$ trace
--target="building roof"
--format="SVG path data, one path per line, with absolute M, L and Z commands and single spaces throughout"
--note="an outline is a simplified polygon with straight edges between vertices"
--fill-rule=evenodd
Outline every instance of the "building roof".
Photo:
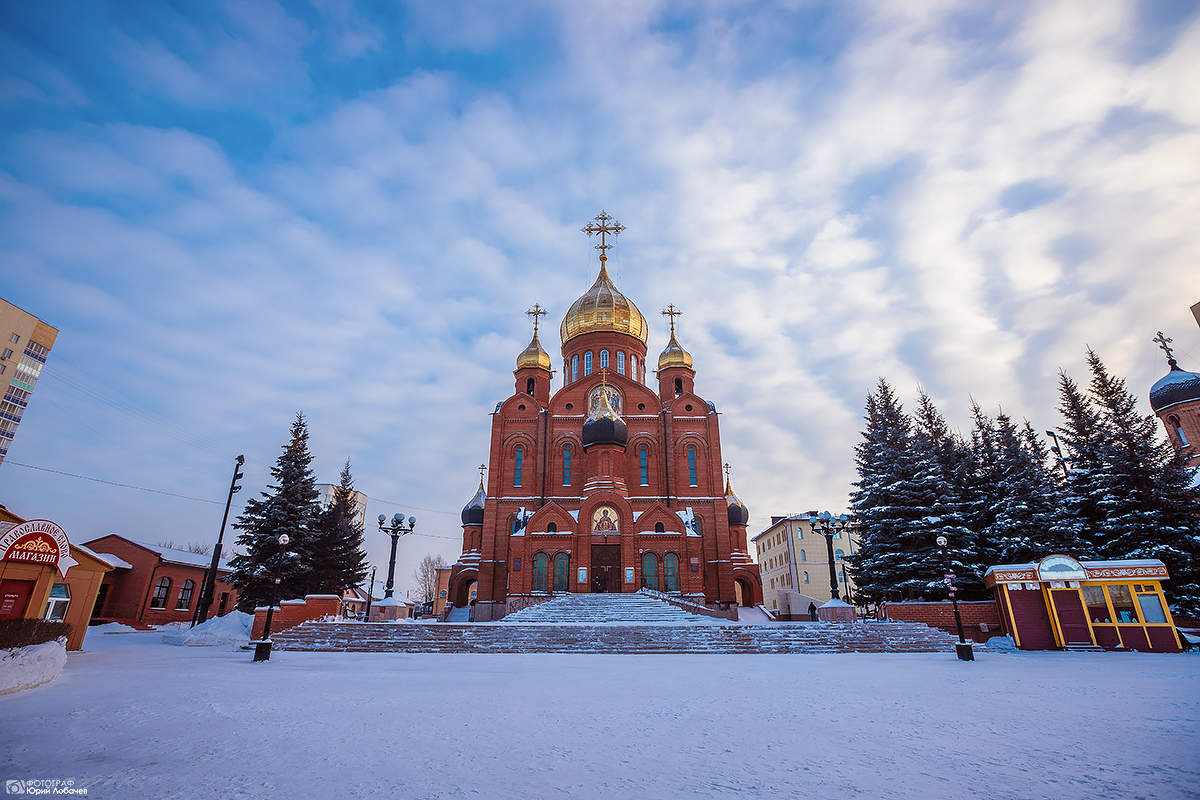
M 645 345 L 648 339 L 648 328 L 645 318 L 635 304 L 618 290 L 612 282 L 602 259 L 600 271 L 593 285 L 570 306 L 560 325 L 560 339 L 563 346 L 573 338 L 594 331 L 610 331 L 630 335 L 640 340 Z
M 164 562 L 204 568 L 211 566 L 211 555 L 202 554 L 135 540 L 120 534 L 109 534 L 158 555 Z M 226 558 L 222 557 L 218 566 L 219 571 L 232 571 L 232 566 Z M 88 544 L 93 544 L 98 540 L 94 539 Z
M 1200 373 L 1192 372 L 1181 369 L 1172 357 L 1170 362 L 1171 370 L 1154 384 L 1149 393 L 1150 405 L 1156 413 L 1174 405 L 1200 399 Z
M 114 568 L 125 569 L 132 569 L 132 565 L 116 556 L 108 553 L 98 553 L 83 545 L 72 543 L 71 547 L 79 550 Z

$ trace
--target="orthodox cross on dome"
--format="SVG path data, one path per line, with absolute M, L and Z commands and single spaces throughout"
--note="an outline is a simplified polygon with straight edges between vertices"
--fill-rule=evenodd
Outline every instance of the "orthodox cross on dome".
M 487 468 L 485 464 L 481 464 L 478 468 L 480 475 L 480 480 L 482 486 Z
M 590 237 L 596 234 L 600 234 L 600 243 L 594 247 L 601 251 L 600 259 L 602 264 L 607 261 L 606 250 L 613 246 L 607 243 L 606 235 L 617 237 L 621 231 L 626 230 L 624 226 L 603 211 L 580 230 Z
M 726 475 L 727 481 L 729 480 L 731 471 L 731 466 L 727 461 L 723 466 L 724 471 Z
M 669 318 L 671 335 L 673 338 L 675 331 L 675 317 L 679 316 L 683 313 L 677 309 L 673 304 L 669 304 L 667 308 L 660 313 Z
M 1172 369 L 1177 368 L 1177 363 L 1173 356 L 1173 349 L 1169 346 L 1173 341 L 1171 337 L 1166 337 L 1162 331 L 1158 331 L 1156 336 L 1151 341 L 1156 342 L 1160 348 L 1167 354 L 1168 362 Z
M 546 310 L 542 308 L 536 301 L 533 308 L 524 312 L 528 315 L 532 317 L 534 326 L 534 336 L 537 336 L 539 325 L 539 317 L 547 314 Z

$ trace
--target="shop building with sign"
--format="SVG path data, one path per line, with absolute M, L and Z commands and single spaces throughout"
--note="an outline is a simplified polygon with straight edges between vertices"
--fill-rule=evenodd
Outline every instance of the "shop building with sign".
M 173 622 L 190 622 L 195 611 L 206 571 L 211 563 L 212 556 L 133 540 L 117 534 L 110 534 L 87 542 L 86 546 L 118 565 L 103 581 L 93 616 L 96 621 L 115 621 L 138 626 L 158 625 Z M 217 572 L 213 599 L 208 612 L 209 617 L 220 616 L 236 609 L 237 591 L 227 579 L 232 569 L 223 557 Z
M 994 591 L 996 605 L 1018 648 L 1028 650 L 1129 650 L 1178 653 L 1182 647 L 1161 587 L 1169 576 L 1164 563 L 1158 560 L 1078 561 L 1066 555 L 1055 555 L 1027 564 L 991 566 L 985 573 L 985 584 Z
M 88 548 L 68 541 L 65 531 L 49 520 L 24 520 L 0 505 L 0 619 L 42 619 L 66 622 L 70 627 L 67 650 L 79 650 L 82 646 L 91 614 L 104 576 L 114 568 L 113 564 Z

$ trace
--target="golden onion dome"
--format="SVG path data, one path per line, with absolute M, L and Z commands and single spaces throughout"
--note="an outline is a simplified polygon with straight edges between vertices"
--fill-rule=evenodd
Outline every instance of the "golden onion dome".
M 658 369 L 662 370 L 671 367 L 684 367 L 693 370 L 693 358 L 678 342 L 673 330 L 667 346 L 661 353 L 658 360 Z
M 572 303 L 562 321 L 560 328 L 560 337 L 563 345 L 573 338 L 590 332 L 607 331 L 627 334 L 639 339 L 644 345 L 648 341 L 648 328 L 645 318 L 633 302 L 622 294 L 613 284 L 602 261 L 599 275 L 589 290 Z
M 518 370 L 526 368 L 539 368 L 548 371 L 552 371 L 552 362 L 550 357 L 541 346 L 536 329 L 529 346 L 518 355 L 515 366 Z

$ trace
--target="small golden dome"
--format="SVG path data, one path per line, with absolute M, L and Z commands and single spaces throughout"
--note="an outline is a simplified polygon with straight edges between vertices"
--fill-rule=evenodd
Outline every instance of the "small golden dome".
M 540 343 L 537 332 L 535 330 L 532 340 L 526 349 L 519 354 L 516 361 L 516 366 L 518 370 L 525 368 L 539 368 L 552 372 L 552 362 L 550 356 L 545 352 Z
M 671 367 L 684 367 L 693 370 L 693 358 L 678 342 L 673 331 L 671 337 L 666 348 L 661 353 L 658 360 L 658 369 L 660 370 Z
M 627 334 L 638 338 L 644 345 L 647 341 L 648 333 L 646 320 L 635 304 L 616 289 L 608 275 L 605 264 L 602 260 L 599 275 L 589 290 L 572 303 L 562 321 L 560 328 L 560 337 L 564 346 L 569 340 L 586 333 L 598 331 L 609 331 Z

